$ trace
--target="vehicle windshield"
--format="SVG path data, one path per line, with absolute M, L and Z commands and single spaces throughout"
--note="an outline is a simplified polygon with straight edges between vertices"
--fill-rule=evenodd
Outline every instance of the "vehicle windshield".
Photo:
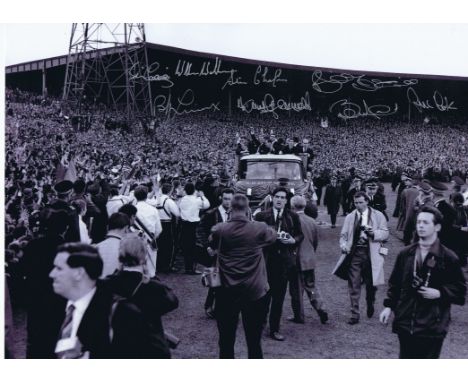
M 270 162 L 266 161 L 257 162 L 253 162 L 247 161 L 247 168 L 245 174 L 245 179 L 268 180 L 276 180 L 280 178 L 287 178 L 290 180 L 301 180 L 302 178 L 301 164 L 297 162 L 274 161 Z

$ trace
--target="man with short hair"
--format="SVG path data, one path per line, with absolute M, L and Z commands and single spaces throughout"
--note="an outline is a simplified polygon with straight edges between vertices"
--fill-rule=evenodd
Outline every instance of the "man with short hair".
M 101 291 L 97 294 L 96 281 L 101 274 L 103 265 L 102 260 L 96 248 L 86 244 L 71 244 L 59 245 L 54 262 L 54 267 L 50 273 L 53 283 L 54 292 L 68 300 L 62 325 L 58 333 L 55 351 L 58 358 L 108 358 L 111 352 L 111 347 L 109 335 L 109 314 L 112 300 Z
M 393 324 L 393 332 L 398 335 L 400 346 L 399 358 L 421 358 L 425 359 L 439 358 L 443 342 L 449 328 L 451 304 L 463 305 L 465 301 L 466 283 L 461 267 L 456 255 L 452 251 L 441 244 L 438 238 L 443 218 L 442 214 L 436 208 L 429 206 L 423 206 L 417 215 L 416 228 L 418 241 L 406 247 L 399 253 L 389 280 L 387 297 L 384 301 L 385 308 L 380 315 L 380 320 L 383 324 L 387 324 L 391 313 L 395 313 Z
M 231 204 L 234 194 L 234 190 L 226 187 L 223 191 L 220 197 L 221 201 L 220 205 L 210 210 L 205 213 L 196 229 L 196 244 L 199 251 L 211 253 L 214 249 L 210 248 L 208 240 L 212 227 L 219 223 L 228 221 L 231 210 Z M 213 318 L 215 297 L 215 292 L 214 288 L 210 288 L 204 306 L 206 314 L 209 318 Z
M 318 244 L 318 234 L 314 219 L 311 218 L 303 213 L 306 206 L 306 201 L 302 196 L 296 195 L 291 198 L 291 209 L 298 214 L 304 239 L 299 245 L 296 256 L 297 257 L 295 266 L 290 269 L 289 274 L 289 289 L 291 297 L 291 302 L 294 315 L 290 320 L 296 323 L 304 323 L 305 317 L 304 313 L 303 292 L 305 291 L 310 301 L 312 306 L 318 314 L 322 325 L 328 321 L 328 313 L 325 311 L 323 302 L 316 284 L 316 277 L 315 273 L 316 263 L 316 252 Z
M 263 249 L 266 256 L 267 271 L 270 288 L 271 305 L 269 317 L 270 333 L 271 338 L 278 341 L 284 341 L 284 337 L 280 332 L 280 324 L 283 305 L 287 287 L 288 277 L 288 270 L 295 265 L 296 257 L 294 252 L 304 237 L 302 233 L 299 217 L 296 213 L 286 209 L 288 190 L 283 187 L 278 187 L 272 192 L 273 204 L 273 208 L 260 212 L 255 215 L 255 220 L 264 222 L 275 229 L 278 236 L 276 242 Z
M 333 272 L 337 276 L 348 281 L 348 287 L 351 303 L 351 317 L 347 324 L 354 325 L 359 323 L 360 317 L 359 304 L 362 280 L 366 286 L 367 317 L 371 318 L 374 313 L 375 294 L 378 285 L 384 285 L 384 257 L 380 252 L 382 243 L 388 239 L 389 234 L 386 220 L 382 213 L 368 206 L 369 198 L 365 192 L 359 190 L 354 196 L 354 204 L 356 209 L 346 216 L 340 235 L 340 246 L 342 254 Z
M 67 299 L 66 308 L 61 315 L 62 325 L 53 336 L 56 340 L 55 349 L 55 355 L 59 358 L 127 358 L 138 355 L 140 351 L 140 344 L 139 339 L 143 339 L 147 334 L 144 317 L 140 310 L 127 301 L 117 303 L 110 292 L 97 285 L 97 280 L 101 275 L 103 264 L 97 249 L 90 245 L 79 243 L 68 243 L 58 247 L 54 263 L 54 267 L 50 273 L 55 293 Z M 125 349 L 119 348 L 118 343 L 126 343 Z
M 337 177 L 333 174 L 330 179 L 330 184 L 326 188 L 324 199 L 324 204 L 327 208 L 327 211 L 330 216 L 331 222 L 331 227 L 336 229 L 336 222 L 337 216 L 340 206 L 340 202 L 342 197 L 342 193 L 341 186 L 337 184 Z
M 120 268 L 119 254 L 120 242 L 124 235 L 128 232 L 130 225 L 130 220 L 127 215 L 117 212 L 109 218 L 108 231 L 105 240 L 97 244 L 96 247 L 103 261 L 103 269 L 101 278 L 104 278 L 113 273 Z
M 172 185 L 169 183 L 163 183 L 161 187 L 161 194 L 156 199 L 156 207 L 159 213 L 162 229 L 161 235 L 159 236 L 157 241 L 158 247 L 158 251 L 157 268 L 162 272 L 167 273 L 171 272 L 172 262 L 173 262 L 174 240 L 174 229 L 180 214 L 179 208 L 175 202 L 169 196 L 172 192 Z
M 216 316 L 219 334 L 219 352 L 220 358 L 234 358 L 234 349 L 239 312 L 242 318 L 248 351 L 248 358 L 263 358 L 261 339 L 263 325 L 268 309 L 268 292 L 269 288 L 264 256 L 261 249 L 266 246 L 276 241 L 276 231 L 264 223 L 250 221 L 248 217 L 249 201 L 245 195 L 237 194 L 232 199 L 231 219 L 226 222 L 221 222 L 213 227 L 210 247 L 215 248 L 221 247 L 218 261 L 222 284 L 217 291 Z
M 150 240 L 155 246 L 156 240 L 162 232 L 162 226 L 157 208 L 147 202 L 148 192 L 148 187 L 140 185 L 135 188 L 134 195 L 136 201 L 135 205 L 137 209 L 136 222 L 139 227 L 144 231 L 146 235 L 150 237 Z M 149 249 L 147 261 L 147 270 L 150 277 L 154 277 L 156 273 L 157 247 L 152 246 Z
M 194 259 L 196 248 L 196 229 L 200 221 L 200 211 L 208 209 L 210 206 L 208 199 L 204 196 L 203 191 L 195 191 L 195 184 L 188 182 L 184 188 L 186 195 L 181 200 L 179 205 L 181 216 L 181 223 L 180 242 L 185 264 L 185 274 L 192 275 L 200 274 L 200 272 L 195 269 L 196 265 Z

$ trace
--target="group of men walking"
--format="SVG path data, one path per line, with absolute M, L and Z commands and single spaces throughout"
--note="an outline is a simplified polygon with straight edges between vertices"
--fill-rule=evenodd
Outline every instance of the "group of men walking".
M 317 227 L 314 220 L 304 214 L 305 200 L 300 196 L 291 196 L 287 189 L 279 187 L 273 191 L 271 208 L 257 213 L 251 220 L 248 200 L 242 195 L 233 195 L 229 189 L 231 202 L 229 217 L 226 221 L 218 209 L 218 217 L 205 226 L 204 237 L 209 250 L 215 252 L 223 286 L 209 293 L 216 298 L 214 314 L 218 322 L 220 357 L 234 358 L 235 329 L 241 312 L 251 358 L 262 357 L 261 335 L 268 321 L 268 334 L 273 340 L 284 341 L 285 337 L 281 332 L 281 317 L 288 283 L 293 314 L 289 319 L 296 323 L 304 323 L 303 291 L 305 291 L 322 324 L 326 324 L 329 318 L 316 285 L 315 272 L 318 241 Z M 434 206 L 426 205 L 414 212 L 413 242 L 398 254 L 389 282 L 388 296 L 384 303 L 385 307 L 379 318 L 382 323 L 387 324 L 391 313 L 395 314 L 393 330 L 400 338 L 400 358 L 438 358 L 448 328 L 451 304 L 464 304 L 466 291 L 465 280 L 458 256 L 443 244 L 444 236 L 438 238 L 444 226 L 444 215 Z M 378 207 L 386 204 L 384 199 L 376 198 L 377 181 L 372 179 L 365 182 L 365 192 L 357 188 L 353 194 L 353 208 L 345 217 L 339 240 L 341 255 L 332 273 L 348 282 L 350 309 L 349 325 L 359 324 L 361 285 L 366 285 L 366 314 L 370 319 L 375 313 L 375 298 L 377 287 L 385 284 L 384 264 L 388 251 L 386 243 L 389 237 L 388 218 Z M 206 231 L 210 226 L 211 236 Z M 405 196 L 411 192 L 411 186 Z

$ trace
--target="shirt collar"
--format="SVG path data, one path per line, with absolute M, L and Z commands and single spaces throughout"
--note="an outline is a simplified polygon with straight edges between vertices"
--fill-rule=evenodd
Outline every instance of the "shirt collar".
M 90 303 L 96 291 L 96 287 L 90 290 L 90 291 L 80 298 L 75 301 L 68 300 L 67 304 L 66 309 L 68 309 L 70 305 L 74 305 L 76 311 L 80 311 L 82 312 L 86 311 L 86 310 Z

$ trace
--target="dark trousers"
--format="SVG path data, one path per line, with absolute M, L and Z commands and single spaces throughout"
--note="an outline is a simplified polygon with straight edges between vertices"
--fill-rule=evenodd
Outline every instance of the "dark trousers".
M 234 348 L 239 317 L 241 313 L 248 350 L 248 358 L 263 359 L 263 353 L 261 344 L 261 340 L 263 325 L 267 312 L 267 305 L 268 299 L 267 295 L 255 301 L 249 301 L 244 297 L 234 288 L 219 288 L 216 293 L 216 308 L 215 312 L 219 334 L 219 357 L 223 359 L 229 359 L 234 358 Z
M 322 187 L 316 187 L 315 190 L 317 198 L 317 205 L 320 206 L 320 202 L 322 194 Z
M 356 247 L 350 261 L 350 264 L 348 274 L 348 287 L 351 303 L 351 313 L 352 317 L 358 318 L 360 317 L 359 310 L 359 303 L 361 292 L 361 285 L 364 281 L 366 288 L 366 300 L 368 305 L 374 304 L 375 299 L 375 295 L 377 288 L 373 286 L 372 273 L 369 250 L 369 247 Z
M 276 262 L 274 264 L 270 264 L 267 268 L 268 280 L 270 287 L 268 303 L 269 311 L 269 319 L 270 333 L 279 331 L 284 301 L 286 293 L 288 281 L 287 274 L 283 265 Z
M 208 293 L 205 301 L 204 308 L 205 310 L 211 308 L 213 309 L 215 305 L 215 298 L 216 288 L 208 288 Z
M 336 225 L 337 215 L 337 213 L 333 213 L 335 214 L 330 214 L 331 223 L 332 225 Z
M 161 222 L 162 226 L 162 231 L 160 235 L 157 240 L 158 248 L 157 267 L 158 271 L 168 271 L 171 267 L 173 256 L 173 245 L 174 241 L 173 230 L 173 225 L 171 221 L 166 222 Z
M 444 338 L 429 338 L 419 337 L 408 334 L 399 334 L 400 350 L 399 359 L 436 359 L 440 357 L 441 349 L 443 344 Z
M 299 321 L 304 321 L 305 318 L 304 313 L 303 292 L 305 291 L 312 306 L 317 312 L 323 310 L 323 301 L 315 282 L 315 273 L 314 269 L 311 270 L 301 271 L 297 268 L 293 268 L 288 272 L 289 286 L 289 293 L 290 291 L 292 309 L 294 314 L 294 318 Z
M 185 271 L 193 271 L 195 266 L 194 259 L 196 248 L 195 249 L 196 235 L 196 229 L 199 223 L 200 222 L 193 222 L 181 221 L 180 234 L 180 244 L 183 256 L 184 257 Z

